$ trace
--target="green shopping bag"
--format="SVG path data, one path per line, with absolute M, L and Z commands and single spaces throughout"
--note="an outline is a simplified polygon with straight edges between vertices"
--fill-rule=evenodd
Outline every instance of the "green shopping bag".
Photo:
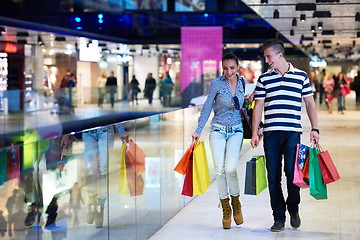
M 312 196 L 316 199 L 318 200 L 323 199 L 327 199 L 327 188 L 323 181 L 319 162 L 318 157 L 318 153 L 320 152 L 315 145 L 314 147 L 310 148 L 309 153 L 309 175 L 310 195 Z
M 267 186 L 266 174 L 264 156 L 262 155 L 258 155 L 260 156 L 253 156 L 251 160 L 246 163 L 245 185 L 245 189 L 244 193 L 246 194 L 253 195 L 257 195 L 263 191 Z

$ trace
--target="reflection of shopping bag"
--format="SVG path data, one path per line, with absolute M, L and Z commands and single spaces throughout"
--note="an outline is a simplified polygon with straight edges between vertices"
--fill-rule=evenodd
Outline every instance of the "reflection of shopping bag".
M 310 195 L 312 196 L 316 199 L 318 200 L 323 199 L 327 199 L 327 190 L 326 186 L 323 181 L 319 162 L 318 157 L 319 150 L 315 146 L 309 150 L 309 175 Z
M 126 158 L 126 172 L 128 184 L 128 187 L 130 191 L 130 196 L 136 196 L 141 195 L 143 194 L 144 186 L 144 182 L 143 178 L 141 174 L 136 174 L 135 168 L 130 164 L 130 159 L 128 158 Z
M 121 149 L 120 160 L 120 168 L 119 187 L 119 194 L 126 195 L 129 193 L 128 183 L 127 176 L 125 158 L 125 154 L 127 146 L 127 144 L 126 143 L 122 143 Z
M 136 174 L 140 174 L 145 172 L 145 159 L 146 155 L 142 150 L 134 141 L 130 139 L 128 143 L 129 145 L 128 149 L 126 152 L 126 154 L 132 167 L 134 167 Z
M 194 142 L 193 142 L 186 151 L 174 169 L 174 171 L 175 171 L 183 175 L 185 174 L 189 161 L 190 157 L 192 157 L 192 155 L 194 148 Z
M 257 195 L 263 191 L 267 186 L 266 175 L 264 156 L 262 155 L 260 156 L 253 156 L 251 160 L 246 163 L 245 185 L 245 194 L 253 195 Z
M 204 194 L 207 188 L 209 187 L 210 183 L 210 176 L 206 154 L 204 142 L 197 142 L 194 148 L 193 157 L 193 194 L 195 195 L 199 195 Z
M 305 162 L 307 158 L 309 151 L 310 148 L 309 147 L 302 144 L 298 144 L 297 147 L 296 157 L 295 161 L 294 170 L 294 176 L 293 183 L 301 188 L 307 188 L 310 186 L 304 180 L 303 170 L 305 165 Z
M 0 168 L 0 185 L 2 185 L 7 181 L 6 176 L 8 157 L 8 151 L 7 149 L 4 149 L 0 150 L 0 165 L 4 167 Z
M 319 162 L 323 180 L 325 185 L 326 184 L 331 183 L 340 179 L 340 176 L 336 168 L 328 151 L 323 151 L 319 144 L 319 146 L 321 151 L 318 155 Z
M 145 159 L 145 155 L 139 147 L 130 139 L 129 148 L 126 142 L 122 144 L 120 161 L 120 169 L 119 190 L 119 194 L 127 195 L 130 191 L 130 196 L 137 196 L 143 194 L 144 186 L 144 181 L 142 176 L 140 172 L 144 172 L 145 168 L 144 169 Z

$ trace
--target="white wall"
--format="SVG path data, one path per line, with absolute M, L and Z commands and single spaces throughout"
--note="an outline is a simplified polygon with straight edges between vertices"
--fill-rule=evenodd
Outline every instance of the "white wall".
M 98 63 L 94 62 L 91 62 L 77 61 L 77 83 L 78 95 L 77 103 L 79 104 L 88 103 L 86 104 L 93 103 L 97 103 L 97 97 L 98 99 L 97 90 L 97 85 L 96 81 L 99 75 L 99 70 Z
M 132 78 L 132 75 L 135 75 L 137 80 L 139 81 L 140 86 L 139 86 L 142 92 L 139 96 L 142 97 L 145 84 L 145 81 L 148 73 L 151 72 L 157 84 L 159 81 L 158 76 L 159 62 L 159 58 L 156 54 L 156 56 L 152 55 L 153 56 L 149 57 L 146 51 L 143 56 L 134 56 L 134 61 L 132 74 L 128 76 L 130 82 Z M 158 88 L 156 88 L 154 94 L 154 98 L 158 98 L 159 94 L 158 93 Z

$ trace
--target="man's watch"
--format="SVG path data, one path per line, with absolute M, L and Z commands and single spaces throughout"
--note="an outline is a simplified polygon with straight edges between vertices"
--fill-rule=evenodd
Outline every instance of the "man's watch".
M 319 129 L 312 128 L 311 131 L 314 131 L 318 133 L 319 135 L 320 133 Z

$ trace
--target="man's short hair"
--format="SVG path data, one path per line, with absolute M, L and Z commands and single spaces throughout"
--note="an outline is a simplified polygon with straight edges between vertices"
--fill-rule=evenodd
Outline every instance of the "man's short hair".
M 270 39 L 266 41 L 260 46 L 260 51 L 263 53 L 267 48 L 272 47 L 278 52 L 282 52 L 283 54 L 285 53 L 285 49 L 284 44 L 282 41 L 275 39 Z

